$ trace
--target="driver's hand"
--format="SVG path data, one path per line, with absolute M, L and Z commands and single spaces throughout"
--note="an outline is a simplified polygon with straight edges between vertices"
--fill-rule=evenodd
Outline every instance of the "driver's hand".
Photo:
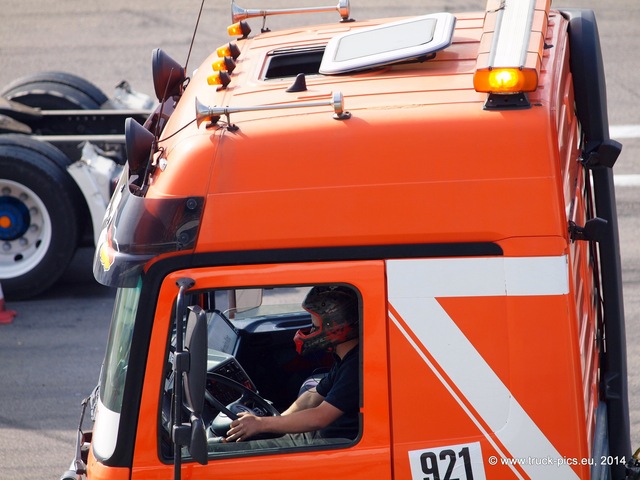
M 251 437 L 261 432 L 260 428 L 261 424 L 261 418 L 247 412 L 242 412 L 238 414 L 238 419 L 232 421 L 231 426 L 227 433 L 226 441 L 231 442 L 239 442 L 248 440 Z

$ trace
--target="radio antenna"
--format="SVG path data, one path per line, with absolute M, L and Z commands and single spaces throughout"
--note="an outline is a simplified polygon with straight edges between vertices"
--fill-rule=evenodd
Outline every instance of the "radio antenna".
M 194 30 L 191 41 L 187 57 L 184 68 L 186 73 L 188 71 L 187 66 L 189 62 L 195 38 L 198 28 L 205 0 L 202 0 L 199 12 Z

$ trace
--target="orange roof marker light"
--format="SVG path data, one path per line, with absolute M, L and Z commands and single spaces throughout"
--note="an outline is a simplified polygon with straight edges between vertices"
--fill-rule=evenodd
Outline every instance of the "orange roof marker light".
M 217 56 L 221 58 L 226 57 L 231 57 L 234 61 L 239 57 L 241 52 L 237 44 L 233 43 L 229 43 L 217 48 L 216 51 Z
M 229 73 L 226 71 L 217 71 L 212 75 L 207 78 L 207 83 L 212 86 L 218 86 L 222 89 L 226 88 L 229 84 L 231 80 Z
M 525 93 L 537 90 L 544 46 L 544 35 L 547 25 L 550 0 L 489 0 L 485 15 L 483 31 L 473 82 L 476 91 L 490 93 L 489 98 L 485 107 L 492 108 L 497 100 L 501 107 L 525 108 L 530 106 Z
M 227 27 L 228 36 L 247 38 L 251 32 L 251 28 L 246 21 L 241 21 L 231 25 Z
M 236 67 L 235 61 L 229 56 L 224 56 L 226 57 L 221 58 L 213 63 L 212 67 L 214 71 L 226 71 L 232 73 Z

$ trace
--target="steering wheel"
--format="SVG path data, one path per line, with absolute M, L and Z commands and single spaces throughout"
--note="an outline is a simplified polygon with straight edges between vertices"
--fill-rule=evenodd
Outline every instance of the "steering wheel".
M 242 412 L 247 412 L 259 416 L 280 416 L 279 411 L 269 402 L 263 398 L 257 393 L 238 382 L 217 373 L 207 372 L 207 379 L 231 388 L 241 394 L 240 398 L 228 405 L 224 405 L 212 392 L 207 389 L 205 393 L 205 400 L 220 412 L 212 422 L 209 428 L 216 436 L 224 437 L 229 429 L 232 421 L 238 418 L 238 414 Z

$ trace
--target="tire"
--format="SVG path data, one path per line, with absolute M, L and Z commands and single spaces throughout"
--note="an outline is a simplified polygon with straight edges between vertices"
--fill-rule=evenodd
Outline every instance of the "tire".
M 72 162 L 65 154 L 51 144 L 46 142 L 35 140 L 27 135 L 15 134 L 4 134 L 0 136 L 0 149 L 3 146 L 17 146 L 20 148 L 28 150 L 32 150 L 45 157 L 56 165 L 65 172 L 67 168 Z
M 61 165 L 66 157 L 53 146 L 30 138 L 16 135 L 0 136 L 0 283 L 7 298 L 13 300 L 25 299 L 38 295 L 53 285 L 65 271 L 75 253 L 79 236 L 80 217 L 78 213 L 79 189 Z
M 64 186 L 74 203 L 79 226 L 87 225 L 92 239 L 93 232 L 90 226 L 91 222 L 89 221 L 90 213 L 84 197 L 76 183 L 72 180 L 66 169 L 72 164 L 72 160 L 56 147 L 49 143 L 35 140 L 26 135 L 14 134 L 5 134 L 0 136 L 0 151 L 3 145 L 16 146 L 25 150 L 32 150 L 38 155 L 47 159 L 59 167 L 67 181 Z M 85 232 L 81 229 L 79 229 L 77 238 L 79 243 Z M 0 177 L 5 176 L 1 172 Z
M 70 73 L 58 72 L 43 72 L 16 79 L 4 88 L 0 94 L 7 99 L 32 107 L 47 110 L 93 109 L 99 109 L 109 98 L 97 87 L 90 82 Z

